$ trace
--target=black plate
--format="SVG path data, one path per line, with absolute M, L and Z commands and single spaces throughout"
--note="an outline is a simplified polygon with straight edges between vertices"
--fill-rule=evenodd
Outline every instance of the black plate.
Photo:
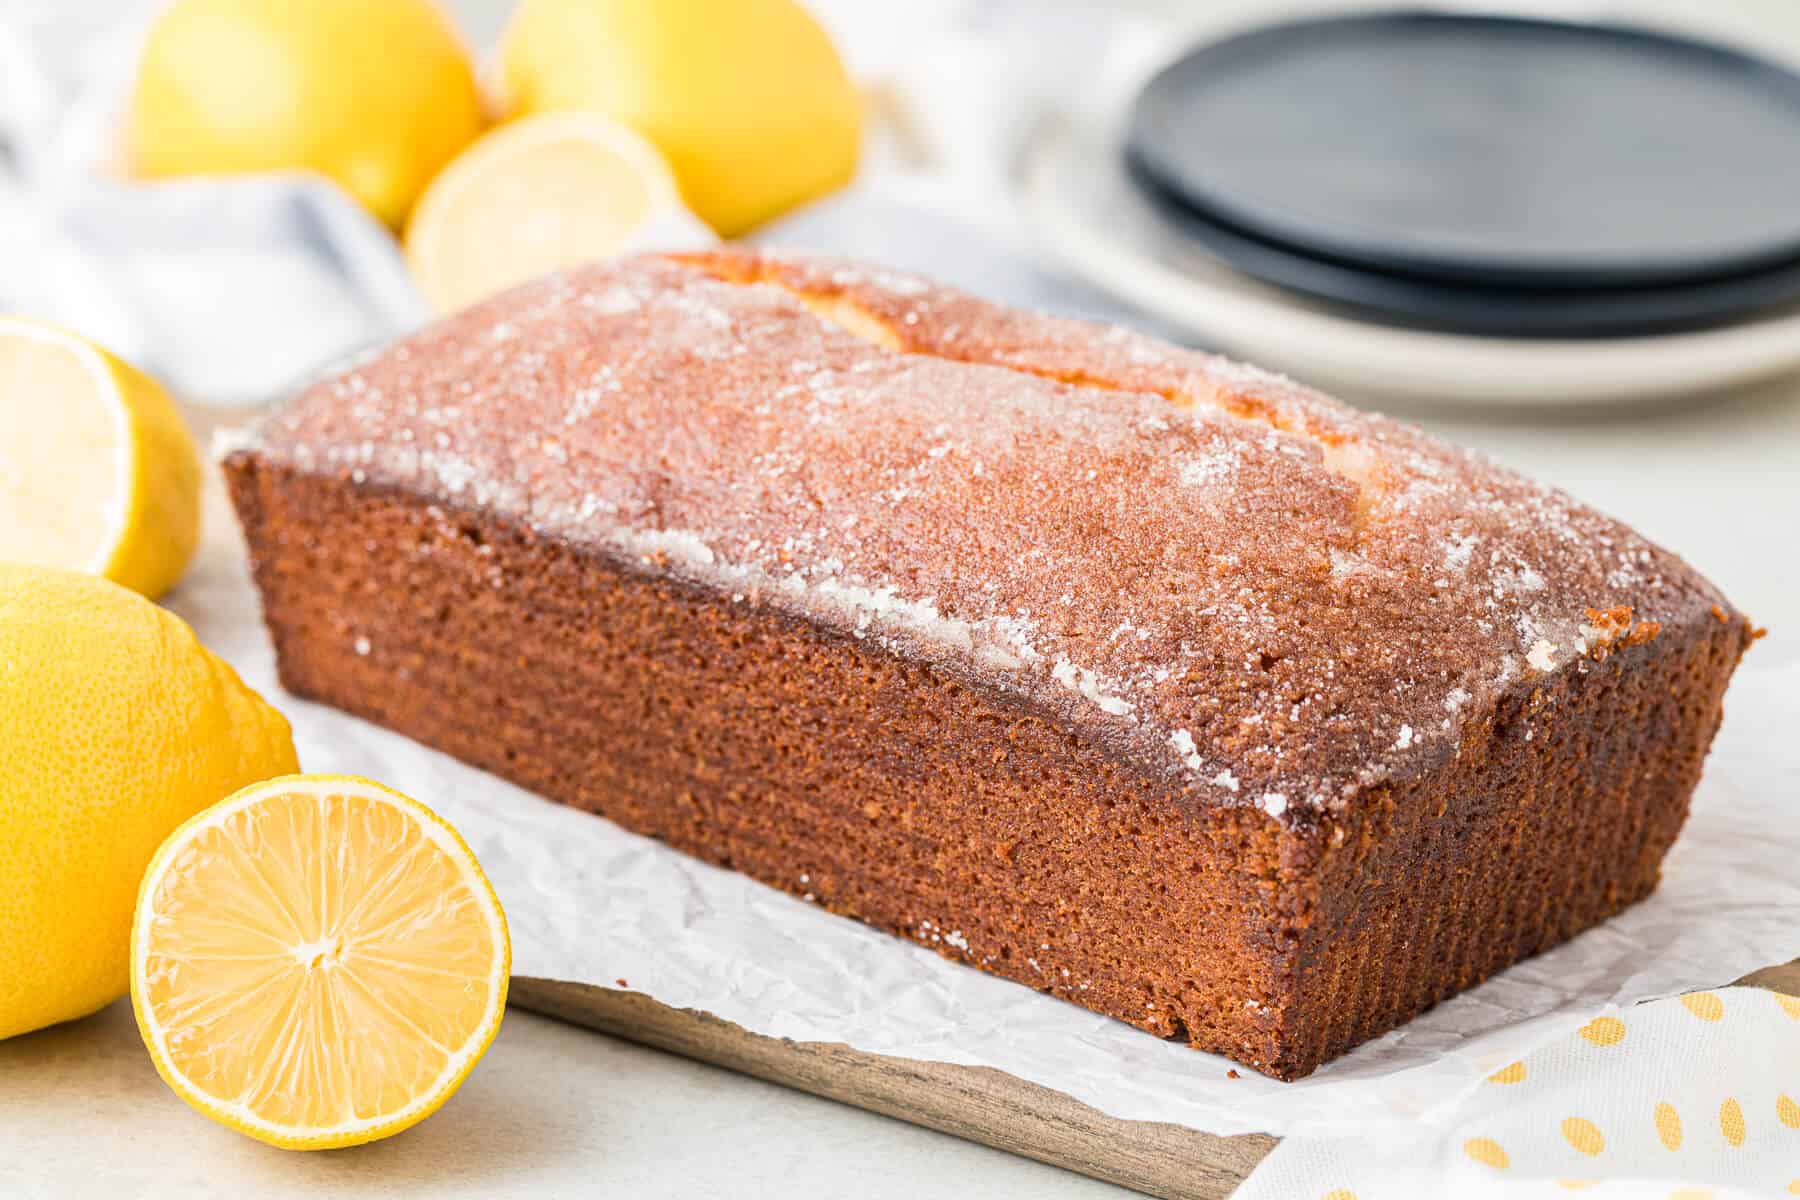
M 1641 30 L 1510 18 L 1427 13 L 1385 13 L 1275 25 L 1202 47 L 1162 71 L 1139 96 L 1128 141 L 1137 165 L 1164 189 L 1213 222 L 1305 254 L 1357 267 L 1453 283 L 1530 288 L 1610 288 L 1721 279 L 1800 261 L 1800 76 L 1733 50 Z
M 1319 299 L 1356 308 L 1359 314 L 1394 323 L 1481 335 L 1553 338 L 1625 336 L 1707 327 L 1749 313 L 1800 300 L 1800 264 L 1721 280 L 1671 286 L 1605 289 L 1481 287 L 1372 271 L 1306 255 L 1211 221 L 1162 191 L 1134 162 L 1134 174 L 1169 226 L 1205 251 L 1253 277 Z

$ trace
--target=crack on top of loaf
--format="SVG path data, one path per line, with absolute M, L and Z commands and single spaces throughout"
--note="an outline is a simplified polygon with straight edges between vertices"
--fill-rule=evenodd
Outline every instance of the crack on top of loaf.
M 1204 408 L 1242 422 L 1295 437 L 1318 447 L 1322 469 L 1347 484 L 1354 499 L 1349 528 L 1353 538 L 1359 538 L 1378 512 L 1387 491 L 1383 459 L 1370 444 L 1335 430 L 1321 430 L 1257 396 L 1218 385 L 1203 395 L 1170 386 L 1136 387 L 1090 371 L 1055 369 L 998 357 L 978 358 L 947 354 L 920 342 L 858 301 L 845 286 L 810 289 L 798 286 L 782 275 L 779 266 L 759 256 L 704 253 L 671 255 L 672 260 L 699 271 L 720 282 L 741 286 L 768 286 L 787 294 L 823 321 L 880 350 L 1003 369 L 1077 388 L 1156 395 L 1179 408 Z

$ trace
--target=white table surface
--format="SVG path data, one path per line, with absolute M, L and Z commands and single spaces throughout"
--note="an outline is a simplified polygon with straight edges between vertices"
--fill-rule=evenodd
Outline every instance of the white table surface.
M 976 1145 L 513 1010 L 490 1054 L 458 1096 L 425 1125 L 382 1144 L 330 1154 L 298 1155 L 271 1150 L 214 1125 L 188 1110 L 157 1080 L 123 1001 L 84 1021 L 0 1043 L 0 1194 L 7 1197 L 160 1196 L 503 1196 L 754 1197 L 779 1193 L 914 1199 L 941 1196 L 1026 1197 L 1127 1195 L 1116 1188 Z M 1800 658 L 1800 380 L 1792 377 L 1737 395 L 1674 407 L 1583 415 L 1417 418 L 1434 431 L 1570 490 L 1683 554 L 1772 632 L 1752 653 L 1753 665 Z M 487 0 L 463 0 L 461 7 L 485 12 Z

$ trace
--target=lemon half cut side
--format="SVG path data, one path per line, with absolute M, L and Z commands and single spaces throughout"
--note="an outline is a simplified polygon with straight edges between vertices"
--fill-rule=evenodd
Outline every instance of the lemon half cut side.
M 197 546 L 200 526 L 201 471 L 197 451 L 171 399 L 153 380 L 94 344 L 58 328 L 18 318 L 0 317 L 0 508 L 0 561 L 64 568 L 103 576 L 154 599 L 169 589 L 183 573 Z
M 228 1127 L 284 1149 L 328 1149 L 372 1141 L 405 1130 L 438 1109 L 460 1086 L 495 1037 L 504 1011 L 511 957 L 505 914 L 473 854 L 453 828 L 422 804 L 371 781 L 347 776 L 300 775 L 253 784 L 185 823 L 159 849 L 143 879 L 132 936 L 131 995 L 140 1030 L 163 1080 L 191 1106 Z
M 523 118 L 489 132 L 453 162 L 430 184 L 406 230 L 405 251 L 415 280 L 428 302 L 440 312 L 451 312 L 536 276 L 618 253 L 648 239 L 667 249 L 711 242 L 711 234 L 683 207 L 674 177 L 659 151 L 631 128 L 597 113 L 565 112 Z

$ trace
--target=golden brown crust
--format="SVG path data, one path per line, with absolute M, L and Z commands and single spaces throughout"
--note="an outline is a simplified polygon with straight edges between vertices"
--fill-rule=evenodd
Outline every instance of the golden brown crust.
M 1157 771 L 1200 804 L 1257 803 L 1290 821 L 1349 800 L 1363 787 L 1425 771 L 1453 753 L 1462 729 L 1515 680 L 1545 676 L 1583 655 L 1596 637 L 1584 614 L 1623 605 L 1665 628 L 1692 628 L 1722 597 L 1678 559 L 1566 497 L 1383 419 L 1364 416 L 1275 377 L 1120 331 L 1011 311 L 910 278 L 845 265 L 721 254 L 604 265 L 537 283 L 428 331 L 305 393 L 266 424 L 255 447 L 266 460 L 377 483 L 488 512 L 718 591 L 890 644 L 967 678 L 993 682 Z

